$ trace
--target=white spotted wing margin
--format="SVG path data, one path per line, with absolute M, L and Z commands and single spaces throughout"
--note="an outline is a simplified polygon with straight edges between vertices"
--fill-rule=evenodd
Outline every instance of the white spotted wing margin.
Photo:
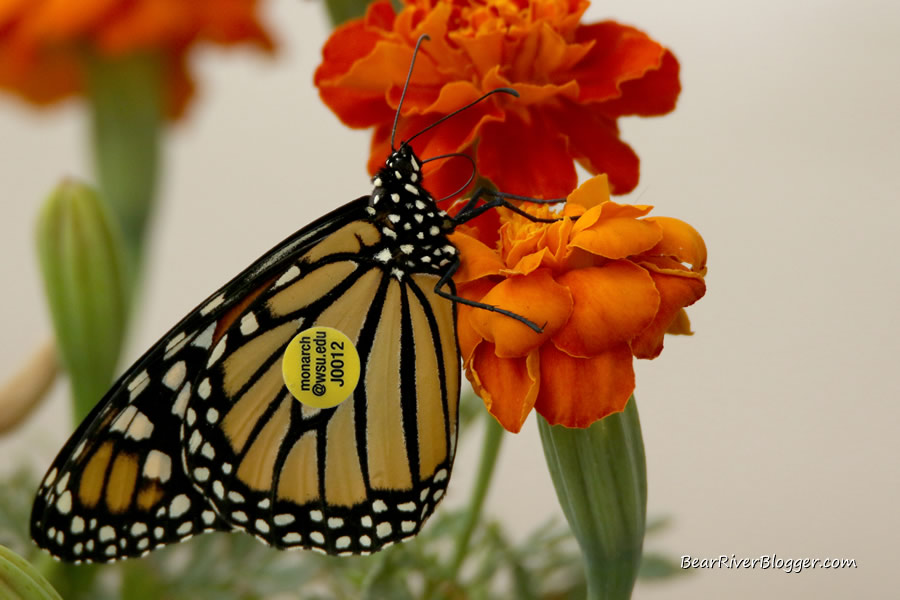
M 231 531 L 232 526 L 218 515 L 185 472 L 182 433 L 188 399 L 197 392 L 197 378 L 207 366 L 217 324 L 255 293 L 287 274 L 299 255 L 350 220 L 361 218 L 370 198 L 366 195 L 322 217 L 285 240 L 212 295 L 174 327 L 119 378 L 72 435 L 49 468 L 39 488 L 31 513 L 31 534 L 36 544 L 57 558 L 74 562 L 107 562 L 144 555 L 152 549 L 188 538 L 203 531 Z

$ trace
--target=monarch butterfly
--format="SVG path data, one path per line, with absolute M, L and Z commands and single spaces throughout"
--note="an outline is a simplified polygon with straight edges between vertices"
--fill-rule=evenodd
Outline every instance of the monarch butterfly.
M 510 315 L 539 331 L 539 327 L 514 313 L 456 297 L 451 277 L 460 264 L 457 250 L 446 237 L 457 225 L 501 204 L 519 212 L 501 193 L 477 207 L 478 192 L 454 218 L 440 209 L 422 185 L 421 163 L 409 145 L 411 138 L 396 148 L 373 180 L 373 192 L 348 203 L 296 232 L 221 288 L 178 323 L 121 376 L 66 443 L 40 484 L 30 520 L 34 542 L 56 557 L 73 562 L 105 562 L 144 555 L 151 550 L 204 532 L 243 530 L 278 548 L 305 548 L 337 555 L 368 554 L 415 535 L 443 496 L 455 455 L 460 372 L 455 326 L 455 301 Z M 315 324 L 343 331 L 360 356 L 359 384 L 347 400 L 329 409 L 297 403 L 284 381 L 282 357 L 295 335 Z M 496 92 L 518 94 L 503 87 L 433 123 L 428 129 Z

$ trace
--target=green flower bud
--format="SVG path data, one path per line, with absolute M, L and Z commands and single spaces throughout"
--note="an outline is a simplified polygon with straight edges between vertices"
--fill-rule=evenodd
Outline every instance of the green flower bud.
M 609 415 L 585 429 L 569 429 L 562 426 L 552 426 L 539 417 L 539 429 L 548 466 L 561 506 L 583 553 L 590 600 L 630 598 L 640 565 L 645 530 L 647 489 L 645 456 L 637 410 L 633 395 L 623 412 Z
M 4 546 L 0 546 L 0 598 L 7 600 L 61 600 L 60 596 L 47 581 L 33 566 Z
M 109 218 L 102 203 L 91 187 L 71 180 L 65 180 L 50 194 L 39 216 L 37 234 L 38 253 L 61 359 L 70 376 L 75 404 L 75 419 L 79 422 L 103 395 L 112 380 L 120 350 L 126 319 L 127 305 L 122 244 L 114 221 Z

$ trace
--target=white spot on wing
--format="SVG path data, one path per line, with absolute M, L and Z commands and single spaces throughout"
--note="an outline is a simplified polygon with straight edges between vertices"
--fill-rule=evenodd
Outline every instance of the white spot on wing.
M 78 516 L 74 516 L 72 520 L 70 529 L 73 534 L 79 534 L 83 532 L 85 528 L 85 523 L 82 517 Z
M 187 495 L 183 494 L 179 494 L 171 501 L 169 509 L 169 516 L 172 518 L 176 518 L 182 515 L 189 510 L 191 503 Z
M 154 425 L 144 413 L 138 411 L 131 422 L 125 435 L 126 437 L 130 437 L 137 441 L 149 438 L 154 428 Z
M 184 380 L 186 375 L 186 365 L 185 361 L 178 361 L 167 371 L 162 380 L 165 386 L 172 390 L 176 390 Z
M 252 312 L 250 312 L 243 317 L 242 318 L 240 324 L 240 330 L 242 334 L 246 336 L 249 335 L 257 330 L 259 326 L 255 314 Z
M 191 385 L 188 381 L 182 388 L 177 396 L 171 413 L 183 419 L 191 391 Z
M 184 331 L 182 331 L 175 335 L 167 344 L 165 348 L 165 359 L 169 359 L 182 349 L 187 341 L 187 336 Z
M 113 422 L 110 427 L 110 432 L 126 431 L 134 416 L 137 412 L 137 408 L 133 405 L 128 405 L 122 412 Z
M 228 336 L 229 335 L 225 334 L 216 345 L 211 353 L 207 362 L 207 368 L 211 367 L 224 353 L 226 346 Z
M 165 484 L 169 479 L 171 475 L 171 468 L 172 462 L 170 456 L 158 450 L 154 449 L 149 452 L 145 460 L 142 473 L 145 478 L 156 479 Z
M 295 521 L 295 517 L 291 514 L 285 514 L 276 515 L 273 520 L 275 524 L 279 526 L 285 526 L 290 524 Z
M 107 525 L 108 526 L 101 527 L 98 533 L 98 538 L 100 542 L 108 541 L 116 537 L 115 529 L 111 526 Z
M 291 281 L 296 278 L 300 274 L 300 270 L 298 266 L 293 265 L 275 282 L 274 287 L 278 287 L 283 285 Z
M 213 322 L 192 341 L 192 345 L 204 349 L 208 349 L 211 345 L 216 325 L 216 322 Z
M 385 521 L 378 524 L 376 528 L 376 535 L 381 538 L 386 537 L 392 533 L 392 527 L 390 522 Z
M 219 294 L 204 306 L 200 311 L 203 316 L 207 315 L 224 302 L 225 298 L 224 294 Z

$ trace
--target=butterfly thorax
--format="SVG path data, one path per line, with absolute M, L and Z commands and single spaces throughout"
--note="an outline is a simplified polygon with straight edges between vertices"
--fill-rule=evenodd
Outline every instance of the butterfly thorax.
M 430 272 L 440 274 L 447 270 L 447 265 L 456 259 L 456 249 L 446 237 L 455 227 L 451 217 L 437 206 L 434 200 L 423 186 L 420 162 L 408 145 L 404 144 L 390 155 L 384 166 L 372 179 L 374 186 L 367 212 L 383 237 L 382 247 L 375 253 L 375 259 L 389 268 L 395 277 L 401 278 L 404 273 L 415 272 Z

